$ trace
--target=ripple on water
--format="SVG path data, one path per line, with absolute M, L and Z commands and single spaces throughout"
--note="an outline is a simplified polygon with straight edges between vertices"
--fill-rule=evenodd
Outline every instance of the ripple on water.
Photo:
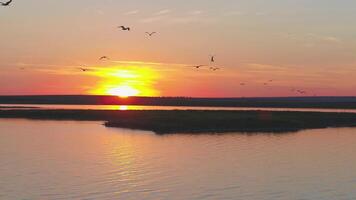
M 10 120 L 0 121 L 0 199 L 12 200 L 23 199 L 157 199 L 190 199 L 194 200 L 225 199 L 263 200 L 288 199 L 343 199 L 347 200 L 356 199 L 356 164 L 354 160 L 355 144 L 355 129 L 330 129 L 305 131 L 293 134 L 277 135 L 246 135 L 242 134 L 206 135 L 181 135 L 159 136 L 145 132 L 120 129 L 107 129 L 98 123 Z

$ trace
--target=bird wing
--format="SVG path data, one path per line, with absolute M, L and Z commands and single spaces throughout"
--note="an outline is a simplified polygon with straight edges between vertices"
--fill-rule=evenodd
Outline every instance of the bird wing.
M 5 3 L 1 3 L 4 5 L 8 5 L 13 1 L 11 0 Z

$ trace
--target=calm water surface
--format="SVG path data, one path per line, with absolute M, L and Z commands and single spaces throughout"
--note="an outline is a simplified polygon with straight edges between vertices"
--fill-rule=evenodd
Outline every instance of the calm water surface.
M 331 112 L 356 113 L 356 109 L 329 109 L 307 108 L 269 108 L 247 107 L 210 107 L 178 106 L 144 106 L 122 105 L 57 105 L 35 104 L 0 104 L 0 110 L 25 109 L 48 109 L 81 110 L 218 110 L 241 111 L 257 110 L 268 111 L 289 111 L 312 112 Z
M 245 135 L 237 134 L 215 135 L 183 135 L 157 136 L 149 132 L 105 128 L 100 122 L 68 122 L 13 120 L 0 120 L 0 200 L 51 200 L 92 199 L 155 200 L 159 199 L 180 200 L 209 200 L 226 199 L 261 200 L 356 200 L 356 129 L 336 129 L 314 130 L 282 135 Z

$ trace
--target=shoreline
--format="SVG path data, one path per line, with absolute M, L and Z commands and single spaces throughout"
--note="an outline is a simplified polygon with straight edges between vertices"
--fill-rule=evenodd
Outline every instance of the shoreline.
M 150 131 L 160 134 L 189 133 L 193 134 L 212 133 L 229 133 L 233 132 L 246 133 L 285 133 L 296 132 L 308 129 L 316 129 L 344 127 L 356 127 L 356 113 L 330 113 L 308 112 L 278 111 L 203 111 L 189 110 L 185 111 L 175 110 L 116 111 L 104 110 L 0 110 L 0 118 L 9 119 L 57 120 L 90 121 L 105 121 L 104 126 L 112 128 L 123 128 Z
M 100 95 L 32 95 L 26 96 L 0 96 L 0 104 L 37 104 L 60 105 L 126 105 L 149 106 L 177 106 L 200 107 L 249 107 L 272 108 L 304 108 L 339 109 L 356 109 L 356 97 L 352 96 L 336 96 L 306 97 L 257 97 L 223 98 L 214 98 L 170 97 L 138 97 L 120 98 L 116 96 Z

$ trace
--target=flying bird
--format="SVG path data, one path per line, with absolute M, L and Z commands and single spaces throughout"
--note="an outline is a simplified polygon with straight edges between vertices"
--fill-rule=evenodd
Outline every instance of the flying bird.
M 145 32 L 148 36 L 152 36 L 158 32 Z
M 92 71 L 90 69 L 84 68 L 78 68 L 83 72 Z
M 220 69 L 221 68 L 215 67 L 210 67 L 211 70 L 216 71 Z
M 298 90 L 296 91 L 300 94 L 306 94 L 307 92 L 303 90 Z
M 213 54 L 211 57 L 211 62 L 215 62 L 215 56 Z
M 104 59 L 108 60 L 110 59 L 106 56 L 103 56 L 98 59 L 100 60 L 104 60 Z
M 124 31 L 130 31 L 132 29 L 130 27 L 120 26 L 117 27 L 121 29 Z
M 202 67 L 207 66 L 205 65 L 198 65 L 194 66 L 191 66 L 197 69 L 201 68 Z
M 0 2 L 2 6 L 9 6 L 12 2 L 14 0 L 10 0 L 6 2 Z

